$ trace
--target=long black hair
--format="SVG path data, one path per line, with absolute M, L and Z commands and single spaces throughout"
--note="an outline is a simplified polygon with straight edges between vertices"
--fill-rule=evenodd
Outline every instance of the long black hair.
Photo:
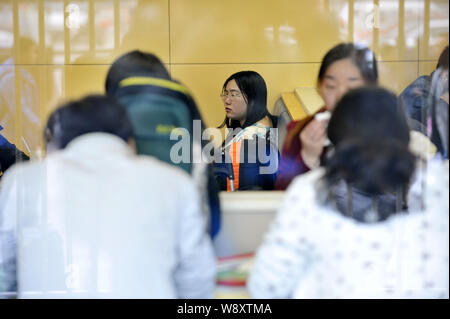
M 228 128 L 239 128 L 237 127 L 245 128 L 259 121 L 268 115 L 274 124 L 275 128 L 275 118 L 271 115 L 267 109 L 267 87 L 265 82 L 261 75 L 254 71 L 241 71 L 231 75 L 225 82 L 222 89 L 222 93 L 226 90 L 226 86 L 231 80 L 235 80 L 235 81 L 243 96 L 247 104 L 247 112 L 246 119 L 242 126 L 238 120 L 232 120 L 226 117 L 223 123 L 218 127 L 221 128 L 225 126 Z
M 374 86 L 352 89 L 338 102 L 330 120 L 327 130 L 328 136 L 334 147 L 334 152 L 325 164 L 326 170 L 324 180 L 329 190 L 335 185 L 342 180 L 353 187 L 369 195 L 380 195 L 407 188 L 415 168 L 415 156 L 409 151 L 409 128 L 404 114 L 398 106 L 396 95 L 385 89 Z

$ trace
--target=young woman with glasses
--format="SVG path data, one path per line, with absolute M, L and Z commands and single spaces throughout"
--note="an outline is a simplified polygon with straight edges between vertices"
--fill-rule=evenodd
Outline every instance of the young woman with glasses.
M 267 89 L 265 81 L 256 71 L 241 71 L 230 76 L 223 85 L 221 96 L 225 108 L 226 116 L 224 121 L 218 128 L 228 128 L 228 133 L 222 145 L 222 163 L 215 163 L 217 173 L 216 178 L 220 189 L 229 191 L 236 190 L 271 190 L 274 186 L 278 164 L 278 152 L 276 140 L 276 133 L 271 129 L 276 128 L 277 118 L 271 115 L 267 109 Z M 218 174 L 222 167 L 229 172 L 226 174 Z

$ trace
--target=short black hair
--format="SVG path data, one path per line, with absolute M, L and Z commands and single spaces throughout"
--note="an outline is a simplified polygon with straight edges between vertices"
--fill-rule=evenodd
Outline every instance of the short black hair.
M 109 70 L 106 78 L 105 89 L 107 95 L 114 95 L 118 88 L 120 81 L 126 78 L 134 76 L 148 76 L 170 80 L 170 76 L 168 70 L 159 58 L 155 54 L 143 52 L 138 50 L 134 50 L 123 55 L 114 61 Z
M 127 113 L 124 107 L 118 102 L 114 98 L 101 95 L 90 95 L 78 100 L 69 102 L 61 106 L 51 113 L 48 119 L 44 135 L 44 139 L 47 143 L 52 143 L 56 148 L 61 149 L 65 148 L 73 139 L 84 134 L 98 132 L 102 132 L 115 135 L 126 141 L 133 136 L 133 129 Z
M 234 79 L 247 103 L 247 112 L 246 119 L 242 127 L 243 128 L 247 127 L 257 122 L 265 117 L 265 116 L 270 115 L 267 109 L 267 87 L 265 82 L 261 75 L 254 71 L 241 71 L 231 75 L 224 83 L 222 90 L 224 92 L 228 83 Z M 230 119 L 226 117 L 220 127 L 236 128 L 241 126 L 239 121 Z
M 398 106 L 398 101 L 395 94 L 381 87 L 371 86 L 350 90 L 337 104 L 332 114 L 327 130 L 328 136 L 335 148 L 334 153 L 326 164 L 327 173 L 325 177 L 329 185 L 343 179 L 357 188 L 371 194 L 379 194 L 397 190 L 400 187 L 406 187 L 410 180 L 415 166 L 415 158 L 409 149 L 409 129 L 405 115 Z
M 376 85 L 378 82 L 378 75 L 377 62 L 374 53 L 367 47 L 361 44 L 347 43 L 340 43 L 328 51 L 322 60 L 318 76 L 318 82 L 322 81 L 329 66 L 335 62 L 346 59 L 350 59 L 354 65 L 358 68 L 366 84 L 371 85 Z

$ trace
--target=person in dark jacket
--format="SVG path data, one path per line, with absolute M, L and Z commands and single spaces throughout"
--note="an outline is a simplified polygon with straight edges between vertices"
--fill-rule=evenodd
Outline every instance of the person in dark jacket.
M 195 119 L 202 123 L 201 115 L 194 100 L 186 87 L 177 81 L 172 79 L 168 71 L 162 62 L 156 55 L 136 50 L 126 53 L 115 60 L 108 72 L 105 84 L 106 94 L 119 100 L 126 108 L 130 117 L 136 136 L 136 143 L 138 154 L 142 154 L 154 156 L 161 160 L 185 170 L 194 178 L 195 183 L 198 187 L 203 200 L 205 213 L 209 219 L 209 232 L 212 237 L 218 234 L 220 227 L 220 205 L 217 186 L 212 171 L 212 167 L 204 163 L 197 163 L 191 159 L 197 150 L 201 151 L 204 141 L 195 140 L 195 134 L 189 146 L 189 153 L 188 162 L 177 163 L 173 161 L 172 152 L 174 142 L 171 137 L 173 131 L 180 127 L 192 133 Z
M 440 153 L 441 157 L 448 159 L 449 155 L 449 91 L 448 87 L 449 61 L 449 47 L 447 46 L 442 53 L 439 59 L 438 68 L 434 73 L 431 84 L 431 97 L 430 102 L 425 113 L 427 114 L 427 133 L 433 143 L 436 145 L 438 153 Z
M 430 96 L 432 88 L 431 86 L 433 78 L 440 73 L 439 71 L 448 69 L 448 61 L 449 57 L 448 52 L 448 46 L 442 51 L 435 69 L 430 75 L 421 75 L 403 90 L 399 97 L 399 101 L 400 107 L 402 107 L 408 119 L 411 129 L 426 134 L 426 130 L 427 122 L 426 124 L 427 113 L 432 96 Z M 437 142 L 434 139 L 433 142 Z
M 229 191 L 240 190 L 273 190 L 277 173 L 279 157 L 276 132 L 277 118 L 269 113 L 267 109 L 267 88 L 264 80 L 256 71 L 241 71 L 230 76 L 223 85 L 221 96 L 225 108 L 226 118 L 219 128 L 227 127 L 228 133 L 222 145 L 222 163 L 214 163 L 216 171 L 216 176 L 220 189 Z M 218 174 L 224 167 L 228 166 L 228 174 Z
M 28 156 L 23 152 L 18 149 L 15 145 L 11 143 L 4 137 L 0 133 L 0 179 L 4 172 L 11 166 L 17 162 L 29 160 L 29 156 Z M 0 131 L 3 129 L 0 125 Z

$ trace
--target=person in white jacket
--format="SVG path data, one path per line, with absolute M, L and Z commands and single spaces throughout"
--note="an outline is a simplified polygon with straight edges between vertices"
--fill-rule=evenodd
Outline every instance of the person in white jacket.
M 189 176 L 181 170 L 147 156 L 137 156 L 132 146 L 132 129 L 125 110 L 111 98 L 100 96 L 89 96 L 81 100 L 71 102 L 59 108 L 50 116 L 45 134 L 50 152 L 43 161 L 14 165 L 2 179 L 0 196 L 0 290 L 4 297 L 33 298 L 209 298 L 213 296 L 216 266 L 212 243 L 207 233 L 204 217 L 201 213 L 198 194 Z
M 409 131 L 406 120 L 397 107 L 397 97 L 382 88 L 358 88 L 346 94 L 341 100 L 334 111 L 328 126 L 328 136 L 334 147 L 334 153 L 327 160 L 325 167 L 297 177 L 288 189 L 286 197 L 262 245 L 258 250 L 248 282 L 248 289 L 253 298 L 449 298 L 449 178 L 448 163 L 437 160 L 428 163 L 423 181 L 423 206 L 412 203 L 414 188 L 408 192 L 408 209 L 402 202 L 402 196 L 392 203 L 387 196 L 393 193 L 399 195 L 407 188 L 413 176 L 420 168 L 415 169 L 416 159 L 408 149 Z M 346 195 L 341 195 L 342 185 Z

